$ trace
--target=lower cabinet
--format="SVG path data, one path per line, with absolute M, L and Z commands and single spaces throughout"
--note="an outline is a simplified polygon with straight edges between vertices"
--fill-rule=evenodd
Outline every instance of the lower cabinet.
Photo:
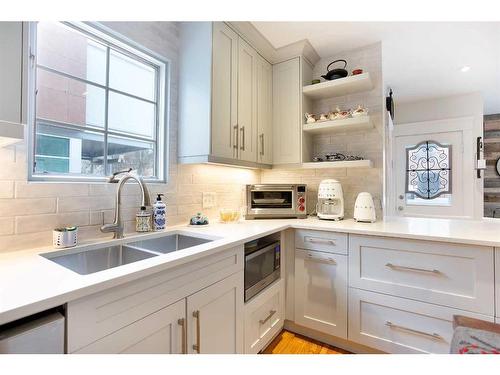
M 187 353 L 215 354 L 232 354 L 243 353 L 243 273 L 241 272 L 199 291 L 187 298 Z
M 346 255 L 341 255 L 309 250 L 296 249 L 295 254 L 295 322 L 302 326 L 345 339 L 347 338 L 347 278 L 348 260 Z
M 284 323 L 284 306 L 285 284 L 283 279 L 276 282 L 245 304 L 245 354 L 256 354 L 267 346 L 275 335 L 279 333 L 283 327 Z
M 150 315 L 95 342 L 75 352 L 78 354 L 93 354 L 97 353 L 104 354 L 179 354 L 185 352 L 186 333 L 185 328 L 185 300 L 183 299 Z
M 488 321 L 493 321 L 492 317 L 450 308 L 362 290 L 349 288 L 349 340 L 390 353 L 449 353 L 453 331 L 452 322 L 454 314 L 467 316 Z

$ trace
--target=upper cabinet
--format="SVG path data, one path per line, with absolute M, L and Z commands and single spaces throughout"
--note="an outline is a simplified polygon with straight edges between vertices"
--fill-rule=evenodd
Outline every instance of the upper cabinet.
M 272 162 L 270 141 L 271 111 L 272 99 L 270 93 L 272 82 L 272 74 L 270 64 L 261 57 L 254 48 L 224 22 L 187 22 L 180 25 L 180 40 L 182 47 L 180 51 L 179 88 L 179 127 L 178 158 L 180 163 L 205 163 L 209 162 L 251 167 L 269 167 Z
M 272 144 L 273 140 L 272 113 L 273 104 L 272 93 L 272 66 L 266 60 L 259 56 L 257 64 L 257 112 L 258 142 L 257 146 L 258 154 L 258 162 L 265 164 L 271 164 L 273 161 L 273 148 Z
M 23 60 L 23 26 L 22 22 L 0 22 L 0 84 L 1 88 L 0 93 L 0 146 L 4 146 L 18 141 L 23 139 L 24 127 L 22 124 L 22 90 L 23 82 L 22 78 Z
M 300 70 L 300 58 L 293 58 L 293 59 L 273 65 L 273 164 L 286 164 L 301 163 L 301 107 L 300 103 L 302 92 L 302 88 Z

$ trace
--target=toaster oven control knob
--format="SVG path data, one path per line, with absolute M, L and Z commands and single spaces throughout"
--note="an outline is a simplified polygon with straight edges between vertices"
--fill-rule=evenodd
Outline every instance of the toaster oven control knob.
M 303 210 L 304 212 L 305 208 L 303 205 L 299 205 L 298 208 L 298 210 L 302 212 Z
M 302 205 L 305 201 L 304 197 L 300 197 L 298 200 L 299 204 L 301 204 Z

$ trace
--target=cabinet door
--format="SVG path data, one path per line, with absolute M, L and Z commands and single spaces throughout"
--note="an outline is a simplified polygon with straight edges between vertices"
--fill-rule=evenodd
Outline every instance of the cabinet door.
M 213 40 L 212 93 L 212 111 L 211 140 L 212 148 L 211 153 L 215 156 L 229 158 L 237 158 L 238 137 L 237 114 L 238 75 L 237 71 L 238 61 L 238 35 L 225 24 L 221 22 L 216 22 L 213 26 Z
M 243 289 L 243 272 L 239 272 L 192 295 L 187 298 L 188 342 L 188 353 L 214 354 L 234 354 L 243 352 L 243 302 L 244 298 Z
M 186 352 L 186 329 L 185 308 L 186 301 L 183 299 L 156 312 L 97 341 L 75 352 L 81 354 L 117 354 L 121 353 L 128 354 L 178 354 Z
M 0 81 L 1 85 L 0 96 L 0 120 L 18 123 L 21 123 L 21 114 L 22 66 L 22 34 L 22 22 L 0 22 Z
M 306 250 L 296 249 L 295 256 L 295 322 L 300 325 L 342 338 L 347 339 L 347 256 Z
M 257 119 L 258 135 L 257 139 L 258 143 L 258 162 L 266 164 L 272 164 L 273 159 L 272 158 L 272 66 L 263 58 L 259 57 L 257 69 Z
M 299 57 L 279 64 L 273 65 L 273 164 L 301 163 L 301 115 L 300 100 L 301 96 L 300 63 Z
M 238 116 L 239 138 L 239 159 L 253 162 L 257 162 L 257 72 L 258 54 L 253 48 L 240 38 L 239 43 L 238 70 Z

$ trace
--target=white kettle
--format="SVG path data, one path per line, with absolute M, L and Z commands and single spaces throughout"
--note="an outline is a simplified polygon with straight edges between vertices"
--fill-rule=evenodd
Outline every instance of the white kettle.
M 372 223 L 376 221 L 376 214 L 375 207 L 372 195 L 366 191 L 359 193 L 355 202 L 354 213 L 354 220 L 358 222 L 368 222 Z

